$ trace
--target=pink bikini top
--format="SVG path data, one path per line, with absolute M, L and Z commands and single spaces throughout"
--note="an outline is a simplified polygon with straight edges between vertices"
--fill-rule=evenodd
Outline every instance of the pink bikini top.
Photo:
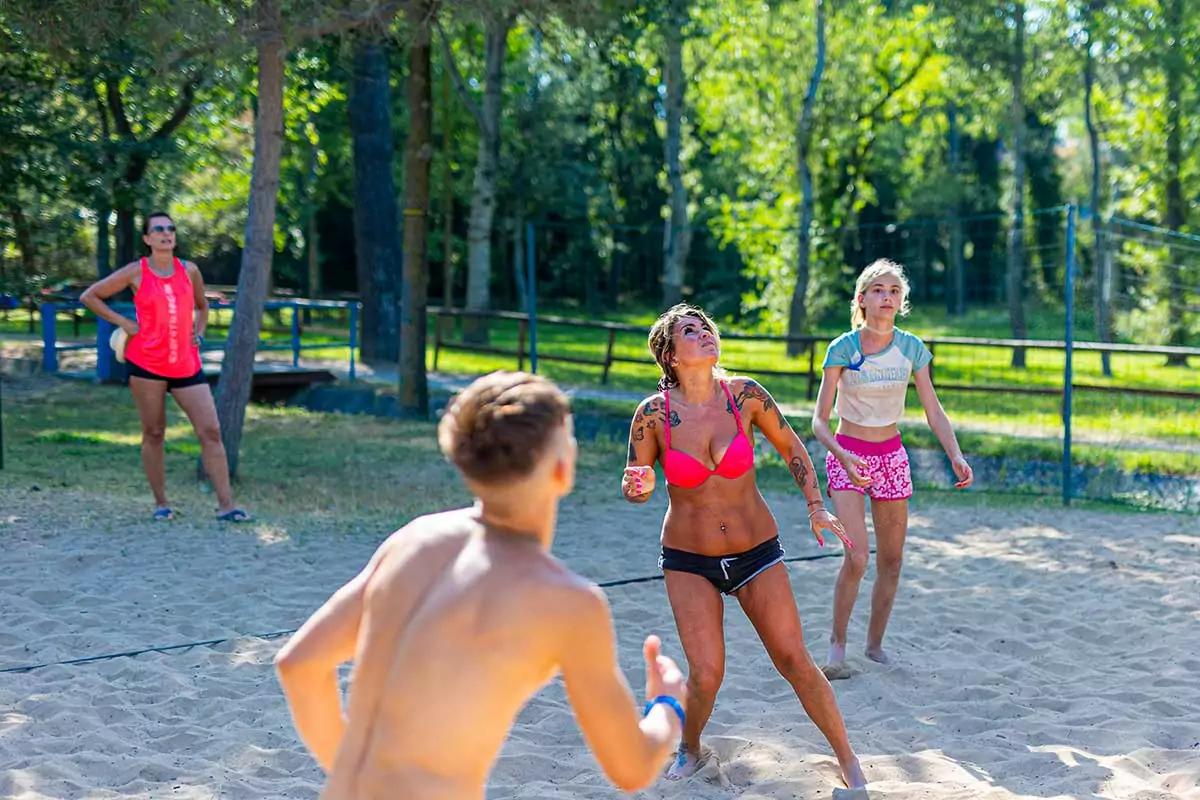
M 700 486 L 713 474 L 728 479 L 740 477 L 754 466 L 754 451 L 749 439 L 743 430 L 740 413 L 726 384 L 723 380 L 721 384 L 727 396 L 739 430 L 716 468 L 710 472 L 698 459 L 684 452 L 670 449 L 670 411 L 669 390 L 664 390 L 666 423 L 664 429 L 666 451 L 662 460 L 664 473 L 668 483 L 683 488 L 694 488 Z

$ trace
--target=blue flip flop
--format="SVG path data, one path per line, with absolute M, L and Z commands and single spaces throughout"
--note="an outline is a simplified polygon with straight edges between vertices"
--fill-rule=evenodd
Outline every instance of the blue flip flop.
M 157 508 L 152 516 L 155 521 L 164 521 L 173 520 L 175 517 L 174 512 L 169 508 Z
M 217 521 L 239 523 L 252 521 L 251 517 L 248 513 L 241 509 L 234 509 L 216 516 Z

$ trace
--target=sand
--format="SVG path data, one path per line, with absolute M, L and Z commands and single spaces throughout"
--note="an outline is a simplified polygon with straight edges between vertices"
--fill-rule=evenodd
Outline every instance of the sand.
M 1193 517 L 1070 510 L 944 506 L 915 504 L 902 584 L 887 642 L 896 663 L 885 667 L 861 658 L 867 603 L 861 602 L 851 626 L 852 678 L 833 684 L 875 798 L 1200 798 L 1200 521 Z M 13 491 L 0 492 L 0 537 L 4 550 L 0 668 L 293 628 L 364 563 L 382 536 L 292 536 L 281 522 L 222 529 L 197 512 L 168 525 L 147 523 L 131 509 L 97 509 L 95 497 L 60 495 L 31 514 Z M 323 776 L 297 740 L 270 662 L 283 639 L 240 638 L 220 645 L 0 675 L 0 798 L 313 798 Z M 680 783 L 661 781 L 638 796 L 648 798 L 841 798 L 869 796 L 839 791 L 835 760 L 734 603 L 726 603 L 727 671 L 705 742 L 713 753 L 697 777 Z M 617 798 L 578 733 L 557 681 L 536 696 L 520 716 L 493 773 L 487 798 Z M 660 498 L 645 506 L 573 499 L 564 511 L 555 552 L 575 569 L 599 581 L 655 574 L 657 532 L 664 506 Z M 661 580 L 609 589 L 625 671 L 641 696 L 640 641 L 649 632 L 663 636 L 666 653 L 682 658 Z M 828 633 L 830 595 L 839 560 L 829 559 L 788 565 L 811 653 L 820 660 Z M 823 552 L 798 526 L 804 511 L 796 502 L 772 497 L 789 557 Z

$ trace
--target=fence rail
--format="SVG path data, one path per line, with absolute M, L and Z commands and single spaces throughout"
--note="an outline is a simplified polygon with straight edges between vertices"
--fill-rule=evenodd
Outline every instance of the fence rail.
M 477 311 L 430 306 L 428 312 L 435 320 L 433 370 L 437 370 L 441 350 L 458 351 L 514 357 L 522 370 L 535 353 L 528 345 L 531 322 L 529 314 L 506 311 Z M 603 348 L 603 355 L 592 358 L 546 352 L 540 348 L 536 349 L 536 359 L 599 367 L 601 384 L 607 384 L 613 364 L 620 363 L 653 365 L 649 357 L 637 359 L 614 353 L 616 336 L 620 332 L 646 334 L 646 326 L 543 315 L 537 315 L 532 325 L 551 325 L 604 332 L 603 344 L 598 340 L 597 349 Z M 801 344 L 808 361 L 803 369 L 773 370 L 755 368 L 751 365 L 740 365 L 734 370 L 762 375 L 805 378 L 807 383 L 806 399 L 813 400 L 821 375 L 816 360 L 817 345 L 828 342 L 828 336 L 805 335 L 797 336 L 758 334 L 724 333 L 721 339 L 727 341 L 757 341 Z M 468 317 L 514 321 L 518 323 L 518 346 L 514 349 L 447 339 L 445 322 Z M 992 348 L 1056 351 L 1067 353 L 1067 341 L 1029 339 L 954 337 L 938 337 L 924 340 L 932 353 L 939 347 Z M 1075 351 L 1101 352 L 1135 355 L 1180 355 L 1200 358 L 1200 348 L 1165 346 L 1077 342 L 1072 345 Z M 1036 395 L 1064 395 L 1065 386 L 989 385 L 966 383 L 938 383 L 940 389 L 960 391 L 1003 392 Z M 1071 382 L 1073 390 L 1092 392 L 1116 392 L 1152 396 L 1200 399 L 1200 391 L 1140 387 L 1110 386 Z
M 279 311 L 290 309 L 291 325 L 287 328 L 264 328 L 267 332 L 290 333 L 290 342 L 278 344 L 259 342 L 257 351 L 290 351 L 292 355 L 292 367 L 298 367 L 301 353 L 307 350 L 320 350 L 347 347 L 349 351 L 349 379 L 355 380 L 359 337 L 358 326 L 360 304 L 355 302 L 297 299 L 267 301 L 263 311 Z M 43 372 L 58 373 L 58 355 L 62 352 L 96 349 L 97 353 L 97 370 L 102 372 L 109 353 L 109 339 L 114 326 L 106 320 L 97 317 L 96 343 L 59 343 L 57 326 L 60 315 L 66 315 L 73 320 L 75 332 L 79 333 L 80 312 L 91 313 L 81 304 L 73 302 L 42 303 L 39 308 L 43 342 Z M 347 340 L 343 342 L 325 342 L 305 343 L 302 338 L 305 327 L 301 319 L 304 312 L 314 310 L 345 310 L 348 314 Z M 224 351 L 226 343 L 225 339 L 218 341 L 205 341 L 201 348 L 202 352 Z M 209 302 L 209 310 L 236 309 L 236 302 Z M 111 303 L 111 307 L 123 313 L 132 314 L 134 307 L 132 303 Z M 330 329 L 321 329 L 308 326 L 309 330 L 341 333 Z M 208 329 L 219 329 L 228 327 L 210 323 Z

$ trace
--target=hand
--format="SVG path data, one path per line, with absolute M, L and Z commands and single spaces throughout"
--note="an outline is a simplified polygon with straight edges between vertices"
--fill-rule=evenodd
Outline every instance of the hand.
M 970 466 L 964 457 L 960 455 L 952 460 L 952 466 L 956 475 L 959 479 L 955 484 L 956 488 L 964 489 L 972 485 L 973 481 L 973 472 Z
M 686 680 L 681 671 L 671 658 L 661 655 L 661 641 L 657 636 L 651 635 L 646 638 L 643 649 L 646 665 L 646 700 L 662 695 L 669 695 L 685 706 L 687 701 Z M 670 714 L 673 719 L 676 715 Z
M 192 335 L 192 346 L 199 348 L 203 343 L 203 337 L 198 333 Z
M 622 491 L 625 497 L 633 499 L 650 495 L 655 488 L 656 474 L 652 466 L 627 466 L 624 470 L 622 481 Z
M 128 319 L 123 319 L 119 326 L 121 328 L 130 336 L 136 335 L 139 331 L 139 327 L 137 323 Z
M 839 519 L 823 507 L 810 510 L 810 523 L 811 529 L 820 546 L 824 547 L 824 539 L 820 532 L 824 529 L 833 531 L 848 549 L 854 549 L 853 542 L 849 539 L 843 524 Z
M 869 476 L 868 466 L 865 460 L 855 454 L 847 452 L 843 452 L 838 459 L 845 469 L 852 484 L 858 487 L 865 487 L 872 483 L 873 479 Z

